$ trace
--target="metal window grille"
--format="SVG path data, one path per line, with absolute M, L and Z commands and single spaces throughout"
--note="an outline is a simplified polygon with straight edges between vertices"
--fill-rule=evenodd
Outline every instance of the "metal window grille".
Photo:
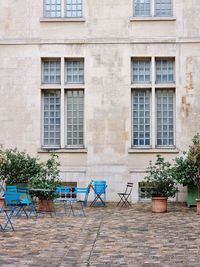
M 155 10 L 156 16 L 172 16 L 172 0 L 156 0 L 155 5 Z
M 157 145 L 160 146 L 173 146 L 174 144 L 175 122 L 174 124 L 175 118 L 175 94 L 174 90 L 170 89 L 164 89 L 162 90 L 157 90 L 156 93 L 156 103 L 157 123 Z
M 61 17 L 61 0 L 45 0 L 44 3 L 45 13 L 45 17 Z
M 50 84 L 48 83 L 56 84 L 60 83 L 61 79 L 61 65 L 60 60 L 48 59 L 50 60 L 46 59 L 42 61 L 42 82 Z
M 69 60 L 70 59 L 66 60 L 66 65 L 65 63 L 66 69 L 66 79 L 65 79 L 67 83 L 84 83 L 84 60 L 82 59 L 77 59 Z
M 66 114 L 65 119 L 66 117 L 66 145 L 69 146 L 83 146 L 84 142 L 84 91 L 82 90 L 67 90 L 65 95 L 66 97 L 66 106 L 65 110 Z
M 149 146 L 150 144 L 150 127 L 151 113 L 150 108 L 151 110 L 150 103 L 150 89 L 140 90 L 137 89 L 133 91 L 132 96 L 132 122 L 133 142 L 133 146 Z
M 43 146 L 50 146 L 59 147 L 60 145 L 60 92 L 56 91 L 49 91 L 49 90 L 43 92 L 42 102 L 43 114 Z
M 174 67 L 175 69 L 175 63 L 174 59 L 156 59 L 156 81 L 157 83 L 168 82 L 170 83 L 175 81 L 175 76 L 174 71 L 175 73 Z
M 132 62 L 132 82 L 150 82 L 151 63 L 151 60 L 149 59 L 133 59 Z
M 66 0 L 66 17 L 82 17 L 82 0 Z
M 134 1 L 135 5 L 134 15 L 137 16 L 150 16 L 151 14 L 151 4 L 150 0 L 136 0 Z

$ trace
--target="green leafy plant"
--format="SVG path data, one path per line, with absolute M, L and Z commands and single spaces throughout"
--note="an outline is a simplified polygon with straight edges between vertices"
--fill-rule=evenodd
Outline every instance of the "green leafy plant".
M 40 176 L 34 176 L 31 180 L 31 187 L 34 188 L 38 189 L 42 188 L 48 191 L 33 191 L 32 194 L 40 199 L 52 199 L 56 196 L 55 190 L 57 186 L 61 185 L 61 183 L 59 175 L 59 171 L 58 167 L 60 166 L 60 163 L 58 159 L 58 156 L 53 154 L 50 159 L 43 163 L 41 163 L 41 171 Z
M 147 174 L 147 175 L 144 179 L 146 182 L 148 195 L 154 197 L 174 197 L 176 192 L 178 191 L 176 184 L 176 182 L 172 174 L 172 167 L 170 163 L 166 161 L 165 160 L 164 158 L 159 155 L 157 155 L 157 159 L 155 163 L 153 164 L 151 160 L 150 163 L 146 170 Z
M 185 186 L 195 186 L 197 187 L 199 192 L 200 192 L 200 135 L 199 133 L 194 136 L 192 140 L 192 144 L 187 152 L 184 152 L 184 155 L 175 159 L 175 163 L 173 169 L 173 173 L 175 179 L 176 177 L 177 182 Z
M 39 162 L 39 158 L 35 157 L 31 157 L 31 156 L 24 152 L 20 152 L 16 149 L 8 149 L 4 151 L 1 150 L 0 155 L 1 160 L 0 161 L 0 179 L 7 182 L 6 183 L 6 184 L 10 184 L 29 183 L 30 179 L 31 179 L 35 176 L 39 175 L 41 171 L 41 163 Z

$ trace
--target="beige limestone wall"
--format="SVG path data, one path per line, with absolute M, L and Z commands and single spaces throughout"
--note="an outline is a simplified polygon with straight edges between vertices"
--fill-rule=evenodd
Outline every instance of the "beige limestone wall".
M 0 130 L 0 144 L 7 148 L 14 147 L 45 159 L 50 155 L 41 151 L 41 57 L 84 57 L 85 61 L 85 146 L 87 151 L 74 153 L 58 152 L 61 162 L 61 178 L 66 181 L 78 181 L 79 186 L 86 186 L 91 179 L 106 179 L 108 183 L 108 200 L 118 200 L 116 192 L 123 190 L 127 181 L 131 181 L 135 183 L 131 201 L 138 201 L 138 182 L 143 179 L 149 160 L 155 160 L 156 154 L 160 153 L 171 160 L 188 147 L 192 137 L 195 133 L 200 131 L 199 121 L 200 115 L 199 99 L 200 89 L 199 71 L 200 67 L 200 34 L 196 14 L 200 12 L 200 5 L 198 0 L 184 1 L 174 0 L 174 19 L 168 21 L 162 20 L 136 21 L 132 20 L 132 0 L 91 0 L 85 1 L 84 10 L 85 21 L 73 22 L 66 21 L 48 22 L 43 19 L 42 1 L 32 1 L 28 0 L 20 1 L 5 0 L 0 2 Z M 130 150 L 131 146 L 131 95 L 130 64 L 133 56 L 163 57 L 167 56 L 176 58 L 176 149 L 170 152 L 165 150 L 137 151 Z M 179 199 L 183 200 L 185 195 L 181 194 Z

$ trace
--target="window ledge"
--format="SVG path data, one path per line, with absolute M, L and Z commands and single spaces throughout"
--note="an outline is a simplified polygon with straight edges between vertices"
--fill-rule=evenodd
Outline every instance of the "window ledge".
M 172 17 L 174 16 L 170 17 L 130 17 L 130 21 L 176 21 L 176 17 Z
M 46 18 L 40 18 L 40 22 L 84 22 L 86 21 L 85 18 L 81 17 L 83 18 L 50 18 L 44 17 Z
M 179 150 L 175 148 L 130 148 L 128 151 L 129 154 L 133 154 L 146 153 L 158 153 L 156 154 L 163 153 L 170 153 L 168 154 L 173 153 L 178 154 L 179 152 Z
M 40 150 L 39 148 L 37 152 L 40 153 L 87 153 L 87 149 L 85 148 L 41 148 Z

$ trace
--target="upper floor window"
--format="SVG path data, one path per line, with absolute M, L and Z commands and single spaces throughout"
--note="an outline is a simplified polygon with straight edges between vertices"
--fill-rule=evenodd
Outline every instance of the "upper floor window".
M 132 58 L 132 83 L 149 82 L 150 82 L 151 63 L 151 59 L 138 59 L 134 58 L 133 60 Z
M 150 16 L 151 14 L 151 5 L 150 0 L 135 0 L 135 16 Z
M 82 0 L 44 0 L 44 16 L 47 17 L 57 18 L 59 17 L 74 18 L 78 18 L 82 17 L 83 9 L 83 5 Z
M 82 0 L 66 0 L 66 17 L 82 17 Z
M 71 59 L 67 58 L 65 61 L 65 82 L 68 83 L 84 83 L 84 59 Z
M 171 83 L 175 81 L 175 69 L 174 71 L 175 65 L 175 60 L 173 59 L 158 59 L 160 58 L 156 59 L 156 83 Z
M 45 83 L 50 84 L 50 83 L 54 84 L 58 84 L 60 83 L 61 69 L 61 63 L 60 59 L 54 59 L 50 58 L 52 59 L 42 59 L 42 83 Z
M 172 14 L 172 0 L 156 0 L 155 7 L 155 12 L 156 16 L 161 16 L 159 17 L 166 16 L 171 16 Z
M 147 17 L 153 16 L 164 17 L 168 17 L 172 16 L 172 0 L 133 0 L 134 5 L 134 16 L 138 17 L 142 16 Z

